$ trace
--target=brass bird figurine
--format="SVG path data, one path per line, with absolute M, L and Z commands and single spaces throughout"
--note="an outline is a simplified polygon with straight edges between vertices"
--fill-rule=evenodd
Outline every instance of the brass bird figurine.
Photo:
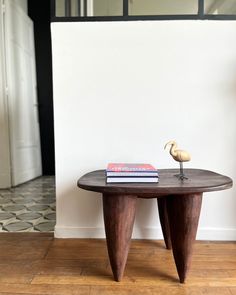
M 183 150 L 177 149 L 177 143 L 174 141 L 170 141 L 165 145 L 164 149 L 168 148 L 167 147 L 167 146 L 171 146 L 169 151 L 174 160 L 180 163 L 180 173 L 177 175 L 176 175 L 179 179 L 183 180 L 185 179 L 189 179 L 184 175 L 183 166 L 183 162 L 186 162 L 191 160 L 191 156 L 190 155 L 187 151 Z

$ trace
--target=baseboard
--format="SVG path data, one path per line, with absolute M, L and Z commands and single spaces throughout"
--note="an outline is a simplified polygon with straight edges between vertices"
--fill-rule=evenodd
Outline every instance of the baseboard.
M 55 238 L 105 238 L 105 235 L 104 228 L 86 227 L 81 227 L 61 226 L 57 226 L 56 224 L 55 228 L 54 233 Z
M 105 233 L 104 228 L 100 227 L 99 228 L 91 227 L 76 227 L 60 226 L 56 226 L 54 234 L 56 238 L 105 238 Z M 228 228 L 209 228 L 199 228 L 197 235 L 197 240 L 209 240 L 230 241 L 236 241 L 236 229 Z M 160 227 L 134 227 L 132 238 L 135 239 L 163 239 L 162 232 Z
M 223 241 L 236 241 L 236 229 L 234 228 L 212 228 L 205 227 L 207 228 L 199 228 L 198 232 L 197 233 L 197 240 L 204 240 Z

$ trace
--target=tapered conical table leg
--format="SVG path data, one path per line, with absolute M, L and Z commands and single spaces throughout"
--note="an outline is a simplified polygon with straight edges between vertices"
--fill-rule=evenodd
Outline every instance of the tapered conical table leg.
M 137 197 L 135 196 L 117 195 L 107 194 L 103 194 L 103 208 L 105 228 L 107 244 L 108 251 L 110 262 L 114 277 L 115 281 L 121 281 L 124 271 L 126 263 L 129 250 L 133 227 L 135 216 Z
M 157 198 L 158 207 L 160 223 L 161 223 L 162 230 L 165 243 L 167 249 L 171 249 L 171 242 L 170 233 L 168 216 L 167 212 L 166 201 L 166 197 L 160 197 L 162 198 Z
M 202 193 L 197 193 L 193 194 L 190 194 L 167 196 L 167 208 L 170 231 L 171 240 L 175 262 L 177 269 L 179 277 L 181 283 L 185 283 L 186 276 L 190 266 L 191 262 L 193 246 L 196 236 L 201 207 L 202 197 Z

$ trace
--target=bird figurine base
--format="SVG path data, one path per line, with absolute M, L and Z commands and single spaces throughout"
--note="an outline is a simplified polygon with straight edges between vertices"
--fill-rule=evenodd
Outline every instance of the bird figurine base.
M 176 174 L 175 176 L 179 179 L 183 181 L 183 180 L 187 180 L 189 178 L 187 177 L 183 174 Z

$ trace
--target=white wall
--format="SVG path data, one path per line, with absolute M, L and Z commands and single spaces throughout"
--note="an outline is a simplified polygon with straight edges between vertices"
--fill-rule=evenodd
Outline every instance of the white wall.
M 175 139 L 181 147 L 192 153 L 192 161 L 185 166 L 213 170 L 236 179 L 236 37 L 236 21 L 223 21 L 141 21 L 130 22 L 52 23 L 52 29 L 56 159 L 57 215 L 56 237 L 104 237 L 101 199 L 100 195 L 78 189 L 76 185 L 78 178 L 88 171 L 105 168 L 108 162 L 145 162 L 154 164 L 157 168 L 177 167 L 178 163 L 173 161 L 168 152 L 163 150 L 164 145 L 168 140 Z M 236 239 L 236 192 L 234 188 L 229 190 L 205 194 L 198 233 L 200 239 Z M 140 200 L 135 225 L 133 238 L 156 238 L 161 237 L 155 198 L 151 200 Z

